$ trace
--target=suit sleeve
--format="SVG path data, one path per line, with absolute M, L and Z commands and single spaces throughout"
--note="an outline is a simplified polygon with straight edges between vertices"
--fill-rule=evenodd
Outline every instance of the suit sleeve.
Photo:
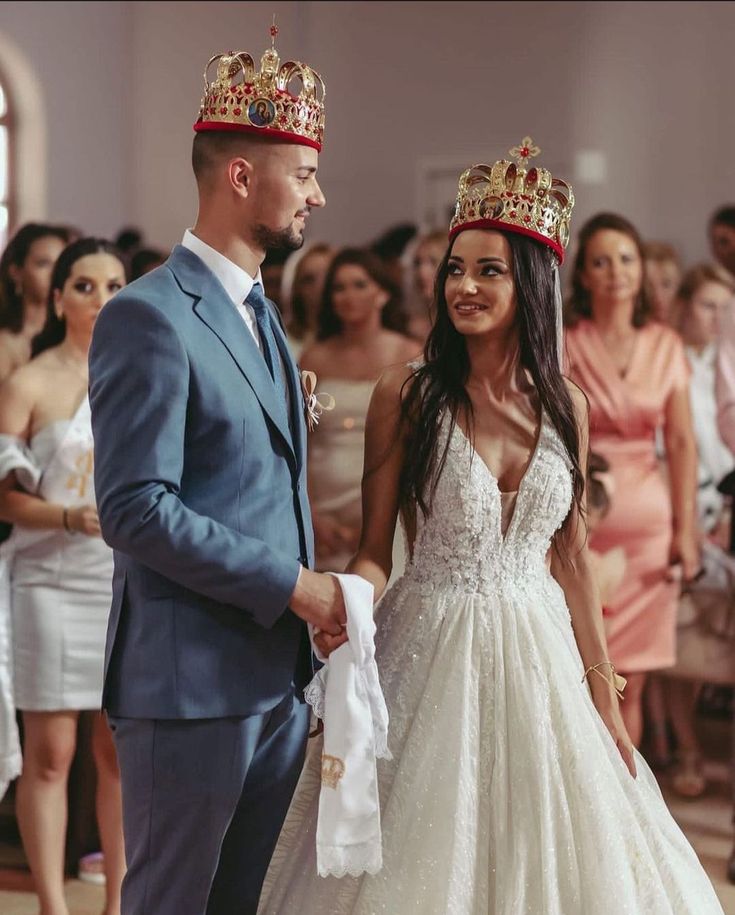
M 122 293 L 106 306 L 97 319 L 90 352 L 90 399 L 94 440 L 96 497 L 103 536 L 108 544 L 177 583 L 214 600 L 240 608 L 266 629 L 273 625 L 286 608 L 299 575 L 300 563 L 293 557 L 274 550 L 265 542 L 242 534 L 188 508 L 180 499 L 189 381 L 188 355 L 172 323 L 154 307 Z

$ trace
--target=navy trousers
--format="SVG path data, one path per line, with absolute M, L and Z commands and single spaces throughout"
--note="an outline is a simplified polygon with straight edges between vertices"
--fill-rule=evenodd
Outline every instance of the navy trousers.
M 110 717 L 121 772 L 125 842 L 128 870 L 122 886 L 122 915 L 255 915 L 263 880 L 303 765 L 309 721 L 309 708 L 290 693 L 277 707 L 262 715 L 216 719 L 156 720 Z

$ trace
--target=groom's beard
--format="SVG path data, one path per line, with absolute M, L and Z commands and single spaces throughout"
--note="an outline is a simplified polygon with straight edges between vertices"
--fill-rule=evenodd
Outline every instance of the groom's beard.
M 264 250 L 282 250 L 295 251 L 302 247 L 304 240 L 303 230 L 292 226 L 282 229 L 272 229 L 262 224 L 256 226 L 254 230 L 254 237 L 259 246 Z

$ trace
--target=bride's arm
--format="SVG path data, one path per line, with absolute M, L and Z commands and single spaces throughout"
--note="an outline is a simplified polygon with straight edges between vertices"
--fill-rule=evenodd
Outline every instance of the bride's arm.
M 551 571 L 564 592 L 576 641 L 585 670 L 600 664 L 599 671 L 590 671 L 587 678 L 594 704 L 616 743 L 621 755 L 632 775 L 636 774 L 632 743 L 623 722 L 613 682 L 613 670 L 608 664 L 609 659 L 604 630 L 601 604 L 587 543 L 587 528 L 575 504 L 552 550 Z M 589 437 L 589 429 L 586 398 L 576 386 L 569 385 L 578 425 L 581 474 L 586 478 Z
M 404 384 L 413 372 L 409 366 L 401 366 L 390 369 L 383 373 L 373 392 L 366 421 L 364 470 L 362 484 L 362 529 L 357 552 L 348 565 L 347 571 L 361 576 L 373 584 L 376 600 L 382 595 L 392 570 L 392 554 L 395 529 L 399 508 L 399 482 L 405 447 L 401 418 L 401 401 Z

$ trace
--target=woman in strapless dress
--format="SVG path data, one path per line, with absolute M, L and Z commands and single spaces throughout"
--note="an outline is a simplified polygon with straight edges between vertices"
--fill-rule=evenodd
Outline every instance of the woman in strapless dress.
M 76 743 L 78 711 L 101 709 L 105 634 L 111 598 L 112 552 L 102 539 L 94 500 L 92 431 L 88 398 L 87 355 L 98 310 L 125 284 L 125 269 L 109 242 L 90 238 L 75 242 L 62 251 L 53 271 L 47 323 L 34 344 L 34 358 L 8 378 L 0 393 L 0 518 L 13 524 L 13 534 L 1 549 L 12 621 L 15 706 L 22 711 L 24 737 L 23 770 L 17 785 L 17 818 L 42 912 L 67 912 L 64 896 L 64 847 L 67 815 L 66 785 Z M 125 868 L 119 778 L 113 740 L 101 711 L 94 718 L 93 750 L 97 771 L 97 818 L 106 863 L 106 915 L 120 912 L 120 886 Z

